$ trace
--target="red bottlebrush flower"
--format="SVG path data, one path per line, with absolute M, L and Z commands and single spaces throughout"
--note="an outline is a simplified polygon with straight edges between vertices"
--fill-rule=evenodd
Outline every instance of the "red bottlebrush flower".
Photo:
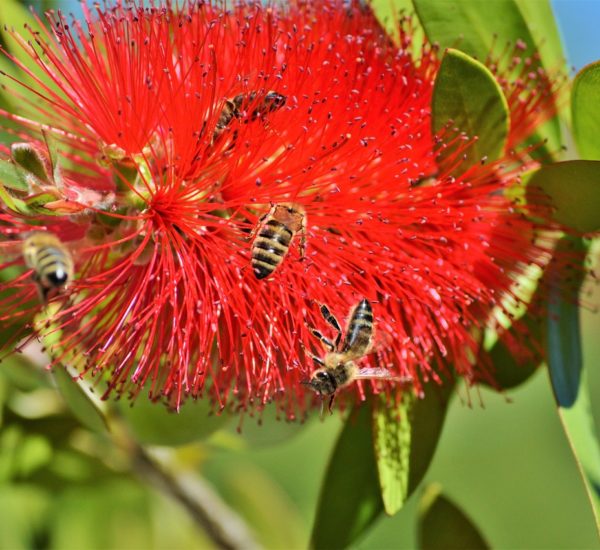
M 275 399 L 290 418 L 318 400 L 303 384 L 315 368 L 305 349 L 319 350 L 309 326 L 331 336 L 318 308 L 323 304 L 340 319 L 364 298 L 372 304 L 376 334 L 373 351 L 357 362 L 383 368 L 417 388 L 452 368 L 470 382 L 492 377 L 486 368 L 470 361 L 479 346 L 473 332 L 485 325 L 491 310 L 515 295 L 514 282 L 530 265 L 547 261 L 549 249 L 533 237 L 537 228 L 502 191 L 516 184 L 522 156 L 507 170 L 500 164 L 472 166 L 462 174 L 439 174 L 436 162 L 437 138 L 431 134 L 430 98 L 438 64 L 436 49 L 424 46 L 421 59 L 412 59 L 405 29 L 398 48 L 389 40 L 368 9 L 339 2 L 299 3 L 287 8 L 248 3 L 229 9 L 191 2 L 178 10 L 169 3 L 165 8 L 120 5 L 86 14 L 86 25 L 68 24 L 61 15 L 52 18 L 52 32 L 34 39 L 43 55 L 34 57 L 56 88 L 38 82 L 42 105 L 38 108 L 66 160 L 68 179 L 76 181 L 83 169 L 91 189 L 106 191 L 101 202 L 71 198 L 79 213 L 50 212 L 43 205 L 34 213 L 5 211 L 12 233 L 24 237 L 26 225 L 58 232 L 63 218 L 82 230 L 62 236 L 74 254 L 76 278 L 54 301 L 60 302 L 47 330 L 60 334 L 53 350 L 54 363 L 79 358 L 81 371 L 109 381 L 105 395 L 149 389 L 152 398 L 167 397 L 177 408 L 185 397 L 209 394 L 220 408 L 235 401 L 243 408 Z M 281 260 L 270 276 L 259 281 L 251 267 L 252 243 L 276 205 L 291 205 L 304 219 L 290 246 L 279 245 Z M 3 113 L 21 124 L 17 139 L 41 146 L 41 125 Z M 28 271 L 12 281 L 24 303 L 35 295 L 35 287 L 25 284 Z M 20 300 L 11 295 L 12 310 L 2 318 L 8 323 Z M 516 128 L 535 129 L 528 119 L 517 121 Z M 370 383 L 360 382 L 355 387 L 361 397 Z M 536 120 L 553 113 L 546 109 L 536 114 Z M 543 78 L 540 93 L 551 92 Z M 526 101 L 539 101 L 532 92 Z

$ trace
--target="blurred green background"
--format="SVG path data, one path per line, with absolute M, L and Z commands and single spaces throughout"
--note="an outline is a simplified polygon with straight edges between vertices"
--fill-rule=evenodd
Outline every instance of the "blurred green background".
M 181 506 L 129 474 L 129 458 L 103 434 L 85 430 L 71 416 L 45 377 L 33 373 L 18 356 L 0 363 L 0 402 L 2 409 L 0 436 L 0 549 L 33 548 L 80 549 L 197 548 L 212 547 Z M 470 515 L 494 548 L 600 548 L 587 498 L 558 418 L 546 371 L 541 370 L 519 389 L 501 394 L 485 390 L 460 388 L 451 405 L 440 444 L 425 481 L 440 481 L 448 495 Z M 232 507 L 245 517 L 260 543 L 269 548 L 306 548 L 325 467 L 342 424 L 338 415 L 319 421 L 316 416 L 304 426 L 268 422 L 260 428 L 252 418 L 245 419 L 243 434 L 237 434 L 235 419 L 199 443 L 172 448 L 156 449 L 158 456 L 167 456 L 181 466 L 200 473 Z M 585 44 L 584 22 L 597 22 L 600 2 L 554 2 L 571 62 L 578 67 L 600 56 L 599 42 Z M 403 511 L 393 518 L 383 518 L 353 547 L 362 549 L 415 548 L 416 491 Z M 131 411 L 125 403 L 121 409 L 142 441 L 153 441 L 154 430 L 178 421 L 193 430 L 207 418 L 201 406 L 184 411 L 179 420 L 162 409 L 139 404 Z M 587 309 L 582 310 L 584 350 L 596 420 L 600 417 L 600 374 L 596 366 L 600 361 L 600 316 Z M 79 9 L 77 2 L 24 2 L 45 8 L 58 5 L 67 11 Z M 600 291 L 592 287 L 593 294 L 585 302 L 600 304 Z

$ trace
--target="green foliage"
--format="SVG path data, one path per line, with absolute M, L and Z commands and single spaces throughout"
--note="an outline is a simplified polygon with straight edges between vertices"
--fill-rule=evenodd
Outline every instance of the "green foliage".
M 46 84 L 52 86 L 51 82 L 48 77 L 43 74 L 39 67 L 28 55 L 24 55 L 24 46 L 31 51 L 32 45 L 19 43 L 10 32 L 13 28 L 26 37 L 24 42 L 28 40 L 33 43 L 34 38 L 25 28 L 31 29 L 39 39 L 45 40 L 45 31 L 29 9 L 22 3 L 17 0 L 3 0 L 0 4 L 0 19 L 3 23 L 0 27 L 0 37 L 8 52 L 20 60 L 27 70 L 31 71 Z M 19 68 L 13 62 L 1 64 L 0 68 L 12 78 L 28 85 L 31 89 L 22 86 L 18 86 L 19 93 L 23 95 L 28 101 L 36 102 L 37 96 L 35 92 L 40 86 L 26 71 Z M 2 75 L 1 80 L 3 84 L 7 83 L 7 78 Z M 36 117 L 39 121 L 40 114 Z
M 589 160 L 600 160 L 600 111 L 598 107 L 600 103 L 600 62 L 595 62 L 582 69 L 576 76 L 573 83 L 571 99 L 571 110 L 573 130 L 573 135 L 579 152 L 582 158 Z
M 27 182 L 21 172 L 13 162 L 6 160 L 0 160 L 0 186 L 19 192 L 28 192 L 28 187 Z
M 45 160 L 37 149 L 27 143 L 20 143 L 12 145 L 11 151 L 14 162 L 24 169 L 32 174 L 42 182 L 49 183 L 50 181 L 46 167 L 46 163 Z
M 577 294 L 565 293 L 565 288 L 578 290 L 583 278 L 583 270 L 576 272 L 555 266 L 549 266 L 552 274 L 548 302 L 548 363 L 550 377 L 561 421 L 573 451 L 592 505 L 597 526 L 600 532 L 600 448 L 592 419 L 587 380 L 582 358 L 579 313 L 577 305 Z M 565 237 L 558 245 L 558 251 L 571 251 L 575 248 L 582 254 L 587 248 L 582 242 L 573 242 Z
M 77 380 L 74 380 L 64 367 L 59 366 L 54 368 L 53 373 L 54 379 L 60 392 L 66 403 L 72 411 L 75 417 L 87 427 L 94 431 L 101 432 L 105 431 L 107 427 L 106 420 L 103 414 Z
M 556 69 L 564 67 L 564 58 L 556 26 L 552 20 L 550 7 L 548 0 L 537 0 L 533 2 L 526 0 L 496 0 L 489 2 L 466 0 L 413 0 L 416 12 L 429 40 L 438 44 L 443 48 L 456 48 L 482 61 L 486 60 L 491 53 L 500 54 L 507 42 L 514 45 L 518 42 L 526 44 L 522 56 L 531 56 L 536 49 L 540 49 L 542 65 L 547 68 Z M 561 133 L 558 119 L 554 118 L 545 125 L 539 133 L 540 137 L 548 140 L 547 150 L 554 152 L 558 151 L 561 145 Z M 535 15 L 536 19 L 523 17 Z
M 423 550 L 434 550 L 467 549 L 471 550 L 488 549 L 489 545 L 479 531 L 459 507 L 441 493 L 441 487 L 437 485 L 430 485 L 425 491 L 420 502 L 418 538 L 418 549 Z
M 411 422 L 410 414 L 416 398 L 412 392 L 407 391 L 403 394 L 401 403 L 398 408 L 392 407 L 388 402 L 388 397 L 384 394 L 377 396 L 373 416 L 373 437 L 382 498 L 385 511 L 388 515 L 393 515 L 401 509 L 407 497 L 408 491 L 408 477 L 410 466 Z
M 251 446 L 262 447 L 279 444 L 298 435 L 310 422 L 310 420 L 293 422 L 288 420 L 276 407 L 275 403 L 268 403 L 261 412 L 256 415 L 248 416 L 244 417 L 240 423 L 234 423 L 230 424 L 230 428 L 238 432 L 245 442 Z M 264 428 L 268 426 L 268 430 Z
M 47 520 L 52 504 L 52 496 L 47 492 L 33 484 L 6 484 L 0 486 L 0 516 L 3 527 L 0 531 L 0 549 L 27 550 L 37 547 L 36 541 L 44 539 L 44 533 Z
M 500 157 L 505 147 L 508 134 L 509 124 L 508 106 L 502 91 L 491 72 L 482 64 L 458 50 L 450 49 L 445 52 L 434 86 L 432 105 L 432 132 L 437 133 L 450 124 L 471 139 L 476 137 L 476 141 L 464 152 L 465 158 L 460 164 L 460 173 L 464 172 L 468 167 L 481 162 L 485 159 L 492 161 Z M 441 153 L 441 163 L 448 161 L 455 164 L 456 147 L 451 147 Z M 454 134 L 450 132 L 448 137 L 452 138 Z
M 212 413 L 213 406 L 208 399 L 187 402 L 178 413 L 168 408 L 164 404 L 151 402 L 143 392 L 134 403 L 120 402 L 120 412 L 138 442 L 145 444 L 171 446 L 181 445 L 206 438 L 215 431 L 225 426 L 231 418 L 225 413 L 218 415 Z
M 528 193 L 536 193 L 540 189 L 550 197 L 554 210 L 553 215 L 555 220 L 579 232 L 592 232 L 600 230 L 600 161 L 574 160 L 542 166 L 528 178 Z
M 363 534 L 379 516 L 384 509 L 377 476 L 377 467 L 373 451 L 371 409 L 368 405 L 364 404 L 352 411 L 337 442 L 329 463 L 321 489 L 310 545 L 314 550 L 346 548 Z

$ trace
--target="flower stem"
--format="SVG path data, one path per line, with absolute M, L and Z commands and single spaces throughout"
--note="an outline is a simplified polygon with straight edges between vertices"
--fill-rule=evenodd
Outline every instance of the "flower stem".
M 134 470 L 139 472 L 143 478 L 181 504 L 188 512 L 197 525 L 202 529 L 218 548 L 232 550 L 252 550 L 261 548 L 246 524 L 234 511 L 230 509 L 207 483 L 197 476 L 187 473 L 177 474 L 170 472 L 144 449 L 137 444 L 132 451 L 132 458 L 134 462 Z

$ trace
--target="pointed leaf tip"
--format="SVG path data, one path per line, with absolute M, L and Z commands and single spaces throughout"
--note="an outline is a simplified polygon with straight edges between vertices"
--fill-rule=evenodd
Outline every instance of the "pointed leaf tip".
M 419 550 L 444 550 L 455 549 L 484 550 L 491 547 L 469 517 L 455 504 L 449 499 L 443 495 L 441 485 L 433 484 L 426 488 L 419 503 L 418 543 Z

